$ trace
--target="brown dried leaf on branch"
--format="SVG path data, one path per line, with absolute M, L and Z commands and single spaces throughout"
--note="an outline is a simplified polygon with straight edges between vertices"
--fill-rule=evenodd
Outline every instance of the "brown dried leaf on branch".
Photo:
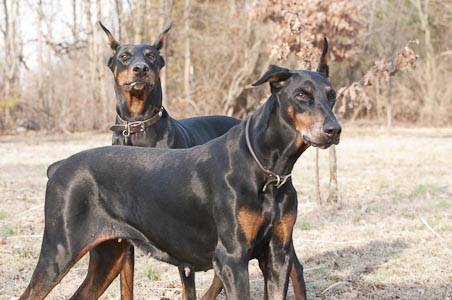
M 262 21 L 270 21 L 275 25 L 271 27 L 276 37 L 271 50 L 271 54 L 279 60 L 287 60 L 290 54 L 295 54 L 298 61 L 308 68 L 317 61 L 320 54 L 322 43 L 324 37 L 334 39 L 330 49 L 333 59 L 337 60 L 352 59 L 359 49 L 357 37 L 365 26 L 365 22 L 360 13 L 359 1 L 309 0 L 278 0 L 265 0 L 260 2 L 253 9 L 255 19 Z
M 371 99 L 368 96 L 364 88 L 364 87 L 373 85 L 376 80 L 381 81 L 388 82 L 390 78 L 400 71 L 404 72 L 412 69 L 419 57 L 410 46 L 413 43 L 418 44 L 417 41 L 411 41 L 393 55 L 387 58 L 384 58 L 375 62 L 374 64 L 365 74 L 360 80 L 354 82 L 347 87 L 339 88 L 337 100 L 343 99 L 342 104 L 338 110 L 339 113 L 344 114 L 347 109 L 354 110 L 360 107 L 370 110 L 373 104 Z

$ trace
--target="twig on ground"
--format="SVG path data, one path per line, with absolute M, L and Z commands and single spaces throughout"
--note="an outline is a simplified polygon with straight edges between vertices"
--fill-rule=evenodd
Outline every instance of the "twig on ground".
M 343 281 L 335 283 L 327 288 L 320 293 L 323 294 L 323 295 L 330 290 L 340 285 L 348 284 L 351 282 L 346 281 Z
M 326 268 L 326 266 L 318 266 L 320 267 L 306 268 L 302 270 L 305 272 L 306 272 L 318 270 Z
M 446 240 L 430 226 L 423 217 L 420 217 L 420 219 L 425 226 L 439 239 L 443 242 L 446 243 Z
M 342 241 L 336 241 L 326 240 L 308 239 L 297 239 L 297 241 L 312 242 L 322 243 L 339 244 L 349 244 L 362 243 L 366 243 L 370 241 L 364 240 L 360 240 Z

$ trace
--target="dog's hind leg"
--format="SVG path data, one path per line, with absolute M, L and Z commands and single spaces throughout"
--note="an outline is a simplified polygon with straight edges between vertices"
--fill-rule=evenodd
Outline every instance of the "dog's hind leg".
M 130 243 L 124 240 L 124 241 L 119 242 L 115 239 L 103 242 L 90 251 L 90 258 L 89 262 L 88 273 L 84 281 L 74 295 L 70 298 L 71 300 L 94 299 L 98 299 L 115 278 L 116 278 L 123 267 L 127 256 L 127 251 L 130 247 Z
M 70 248 L 65 240 L 66 244 L 60 241 L 58 241 L 55 234 L 49 234 L 46 229 L 44 233 L 40 255 L 38 262 L 28 286 L 22 295 L 19 300 L 43 300 L 51 290 L 57 285 L 70 269 L 90 248 L 85 247 L 86 251 L 82 248 L 78 249 L 70 249 Z
M 134 255 L 134 247 L 135 246 L 131 245 L 127 252 L 125 261 L 120 273 L 121 300 L 133 300 L 133 290 L 134 270 L 134 264 L 135 260 Z
M 195 286 L 195 272 L 186 271 L 184 268 L 179 267 L 179 272 L 182 284 L 182 300 L 195 300 L 197 299 Z

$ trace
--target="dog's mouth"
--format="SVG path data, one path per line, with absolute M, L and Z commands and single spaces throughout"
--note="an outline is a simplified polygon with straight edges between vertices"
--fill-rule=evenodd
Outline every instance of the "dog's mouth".
M 303 141 L 307 144 L 311 146 L 320 148 L 321 149 L 325 149 L 329 147 L 334 144 L 335 145 L 339 144 L 339 137 L 335 138 L 336 139 L 331 139 L 327 141 L 323 142 L 315 142 L 311 140 L 308 136 L 304 135 L 303 136 Z
M 153 84 L 152 84 L 148 82 L 140 81 L 134 81 L 132 82 L 123 84 L 124 89 L 128 91 L 132 91 L 133 90 L 137 91 L 141 91 L 146 88 L 150 90 L 153 88 Z

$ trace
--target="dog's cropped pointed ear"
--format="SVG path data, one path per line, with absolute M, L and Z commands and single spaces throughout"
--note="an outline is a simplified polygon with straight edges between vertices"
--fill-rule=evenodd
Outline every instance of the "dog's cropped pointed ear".
M 257 86 L 262 84 L 266 82 L 269 82 L 271 86 L 272 92 L 279 90 L 282 86 L 282 82 L 288 79 L 292 74 L 289 69 L 280 67 L 275 65 L 270 65 L 268 70 L 263 74 L 261 78 L 252 84 L 252 86 Z
M 120 45 L 114 38 L 110 31 L 99 21 L 99 24 L 103 30 L 106 34 L 109 40 L 109 44 L 111 49 L 114 55 L 117 49 Z
M 155 42 L 153 44 L 154 47 L 158 50 L 162 49 L 166 43 L 167 35 L 168 31 L 172 28 L 172 23 L 171 21 L 159 35 Z
M 328 52 L 328 42 L 326 38 L 324 38 L 324 42 L 323 46 L 322 55 L 321 55 L 317 69 L 317 71 L 327 77 L 329 76 L 329 72 L 328 59 L 329 61 Z

